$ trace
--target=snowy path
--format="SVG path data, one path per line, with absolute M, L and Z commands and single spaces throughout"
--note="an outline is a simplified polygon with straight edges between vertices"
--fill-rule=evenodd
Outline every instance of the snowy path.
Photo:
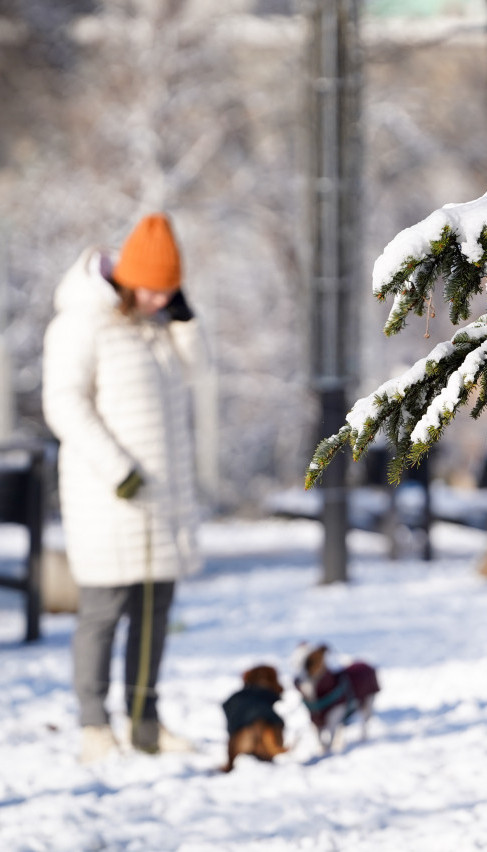
M 204 576 L 180 584 L 161 688 L 161 704 L 167 725 L 190 736 L 198 748 L 197 754 L 151 757 L 129 753 L 88 769 L 77 764 L 76 706 L 70 687 L 70 637 L 73 625 L 72 616 L 43 616 L 44 640 L 29 647 L 16 643 L 24 628 L 14 593 L 0 593 L 0 852 L 207 852 L 315 850 L 319 852 L 469 852 L 487 848 L 487 581 L 474 573 L 475 558 L 487 545 L 486 534 L 440 524 L 434 528 L 435 561 L 390 563 L 385 557 L 379 537 L 354 533 L 350 585 L 317 586 L 319 526 L 310 521 L 209 525 L 202 532 L 209 563 Z M 357 744 L 358 726 L 348 727 L 345 753 L 320 759 L 314 735 L 293 684 L 289 657 L 301 639 L 328 641 L 341 653 L 364 657 L 378 666 L 382 686 L 368 744 Z M 277 710 L 286 719 L 287 737 L 295 748 L 270 766 L 242 756 L 230 776 L 214 772 L 224 759 L 226 737 L 221 702 L 240 685 L 240 672 L 259 661 L 277 665 L 287 692 Z M 123 730 L 120 653 L 110 698 L 116 729 Z

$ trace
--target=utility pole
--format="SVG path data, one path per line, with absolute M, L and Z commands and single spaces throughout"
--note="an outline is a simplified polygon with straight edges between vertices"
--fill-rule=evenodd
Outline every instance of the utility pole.
M 319 438 L 336 433 L 343 423 L 348 410 L 347 399 L 357 382 L 358 370 L 358 301 L 360 297 L 361 193 L 361 159 L 360 108 L 362 71 L 359 38 L 359 0 L 310 0 L 307 9 L 310 32 L 309 71 L 310 184 L 311 266 L 310 302 L 311 320 L 311 383 L 319 398 L 322 419 Z M 321 582 L 347 581 L 347 553 L 346 538 L 348 523 L 346 455 L 341 452 L 327 470 L 324 479 L 324 501 L 323 518 L 325 537 Z

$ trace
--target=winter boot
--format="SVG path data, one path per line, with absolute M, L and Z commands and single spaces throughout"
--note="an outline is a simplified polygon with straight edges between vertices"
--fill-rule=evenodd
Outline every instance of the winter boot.
M 82 731 L 80 762 L 84 764 L 100 760 L 112 753 L 116 753 L 118 749 L 118 744 L 109 725 L 97 726 L 83 726 Z
M 189 741 L 182 737 L 175 735 L 170 732 L 156 719 L 141 719 L 135 727 L 130 726 L 130 737 L 132 745 L 135 749 L 151 754 L 155 754 L 163 752 L 188 752 L 193 750 L 192 746 Z

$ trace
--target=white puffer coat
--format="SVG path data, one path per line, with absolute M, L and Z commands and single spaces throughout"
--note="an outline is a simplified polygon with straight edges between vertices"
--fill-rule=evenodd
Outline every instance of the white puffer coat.
M 100 273 L 100 254 L 88 249 L 65 275 L 55 294 L 55 315 L 46 332 L 44 350 L 43 401 L 46 422 L 60 441 L 59 467 L 61 504 L 68 557 L 75 580 L 81 585 L 100 586 L 124 585 L 147 580 L 172 580 L 198 566 L 195 542 L 196 516 L 193 481 L 193 456 L 189 417 L 189 384 L 192 367 L 205 354 L 196 319 L 185 322 L 161 322 L 161 318 L 135 319 L 124 316 L 118 308 L 118 295 Z M 115 491 L 134 467 L 141 473 L 145 483 L 132 500 L 117 498 Z

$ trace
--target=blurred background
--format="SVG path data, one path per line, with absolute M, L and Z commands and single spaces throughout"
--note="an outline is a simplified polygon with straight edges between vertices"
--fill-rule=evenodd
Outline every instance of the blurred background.
M 185 256 L 185 288 L 203 321 L 213 355 L 214 369 L 204 380 L 196 408 L 199 476 L 203 503 L 209 515 L 233 512 L 259 517 L 275 494 L 302 487 L 304 470 L 317 440 L 323 436 L 323 416 L 312 379 L 310 287 L 313 246 L 310 159 L 315 128 L 309 111 L 310 53 L 316 4 L 308 0 L 101 0 L 0 0 L 0 339 L 1 439 L 48 439 L 41 412 L 41 360 L 43 333 L 52 313 L 52 293 L 64 272 L 88 244 L 119 245 L 142 214 L 162 209 L 171 213 Z M 453 334 L 439 296 L 428 340 L 422 320 L 417 319 L 395 339 L 387 340 L 381 332 L 387 313 L 371 296 L 372 262 L 395 234 L 446 203 L 472 200 L 487 191 L 487 4 L 482 0 L 364 0 L 359 4 L 358 47 L 360 53 L 359 156 L 352 202 L 361 221 L 353 236 L 360 261 L 352 285 L 357 337 L 343 344 L 358 349 L 350 403 Z M 477 485 L 486 453 L 485 427 L 470 420 L 466 411 L 450 428 L 432 462 L 435 478 L 469 489 Z M 359 482 L 364 467 L 354 466 L 352 478 Z

